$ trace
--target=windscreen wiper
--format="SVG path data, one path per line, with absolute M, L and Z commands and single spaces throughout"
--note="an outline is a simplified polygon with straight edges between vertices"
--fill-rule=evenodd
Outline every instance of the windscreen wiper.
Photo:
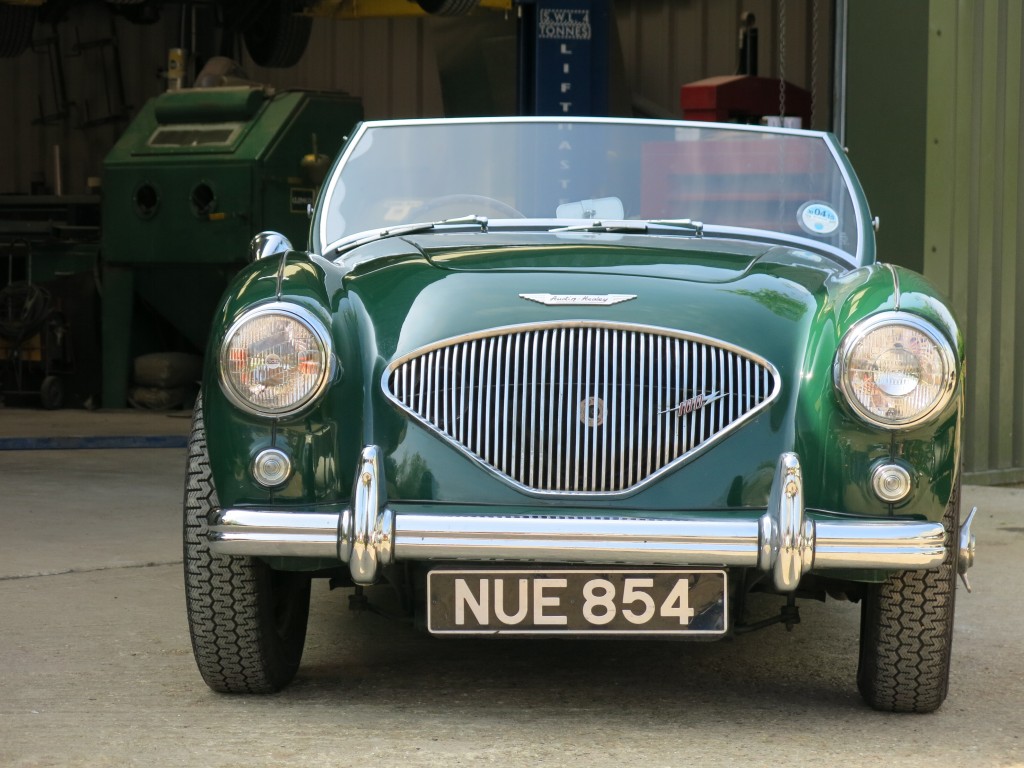
M 474 215 L 468 215 L 462 217 L 452 218 L 431 222 L 419 222 L 379 229 L 371 232 L 360 238 L 342 243 L 335 248 L 335 253 L 339 254 L 350 249 L 376 241 L 388 238 L 427 232 L 443 226 L 471 225 L 478 226 L 482 232 L 488 232 L 489 217 Z
M 682 229 L 698 238 L 703 237 L 703 222 L 686 219 L 658 219 L 654 220 L 639 221 L 625 220 L 621 221 L 595 220 L 585 224 L 573 225 L 551 229 L 551 233 L 572 232 L 621 233 L 649 233 L 654 229 L 662 228 L 675 230 Z

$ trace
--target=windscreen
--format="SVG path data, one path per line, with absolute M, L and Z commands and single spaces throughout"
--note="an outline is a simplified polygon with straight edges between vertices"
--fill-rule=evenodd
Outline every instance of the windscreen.
M 858 224 L 846 174 L 823 135 L 643 121 L 604 122 L 508 121 L 412 122 L 368 124 L 350 147 L 328 186 L 320 231 L 324 245 L 357 233 L 411 223 L 479 214 L 492 220 L 517 219 L 552 221 L 605 218 L 630 220 L 693 219 L 710 226 L 738 227 L 810 238 L 855 255 Z

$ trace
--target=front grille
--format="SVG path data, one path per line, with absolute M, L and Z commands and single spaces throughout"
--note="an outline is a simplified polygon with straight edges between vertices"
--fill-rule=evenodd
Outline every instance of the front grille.
M 385 377 L 386 394 L 420 421 L 518 485 L 537 492 L 602 494 L 628 491 L 743 422 L 773 399 L 779 387 L 774 368 L 754 355 L 710 339 L 645 327 L 578 322 L 553 326 L 545 324 L 505 328 L 431 345 L 393 363 Z

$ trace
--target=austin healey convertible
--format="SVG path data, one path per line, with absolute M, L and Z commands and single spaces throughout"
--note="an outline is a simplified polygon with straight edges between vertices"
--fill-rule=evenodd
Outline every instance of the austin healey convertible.
M 436 636 L 725 638 L 772 623 L 795 624 L 799 599 L 837 598 L 861 604 L 858 688 L 870 707 L 896 711 L 934 711 L 947 696 L 956 584 L 975 558 L 970 519 L 959 512 L 964 356 L 961 330 L 945 302 L 921 275 L 877 260 L 872 216 L 843 149 L 831 134 L 736 125 L 595 118 L 491 118 L 362 123 L 348 138 L 313 207 L 309 243 L 298 250 L 274 232 L 254 237 L 250 263 L 229 286 L 215 319 L 190 440 L 184 510 L 185 588 L 194 655 L 207 685 L 222 692 L 275 692 L 294 678 L 304 646 L 312 578 L 329 578 L 365 605 L 382 583 L 397 592 L 409 619 Z M 752 620 L 748 595 L 778 595 L 778 617 Z

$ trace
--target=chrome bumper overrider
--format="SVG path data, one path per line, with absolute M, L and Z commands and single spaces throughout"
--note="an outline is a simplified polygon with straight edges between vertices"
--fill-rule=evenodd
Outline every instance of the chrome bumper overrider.
M 776 589 L 792 592 L 807 571 L 833 569 L 927 570 L 939 567 L 946 553 L 943 526 L 939 522 L 895 520 L 812 520 L 805 516 L 800 465 L 796 454 L 786 452 L 779 459 L 767 510 L 760 518 L 734 519 L 682 518 L 673 520 L 594 517 L 447 515 L 396 513 L 386 505 L 379 449 L 372 445 L 363 450 L 354 488 L 352 506 L 341 513 L 300 513 L 237 509 L 219 509 L 211 523 L 211 549 L 219 554 L 336 558 L 348 564 L 355 584 L 374 583 L 382 566 L 403 559 L 698 566 L 713 565 L 756 568 L 771 573 Z M 974 546 L 969 517 L 960 530 L 961 566 L 973 558 Z

